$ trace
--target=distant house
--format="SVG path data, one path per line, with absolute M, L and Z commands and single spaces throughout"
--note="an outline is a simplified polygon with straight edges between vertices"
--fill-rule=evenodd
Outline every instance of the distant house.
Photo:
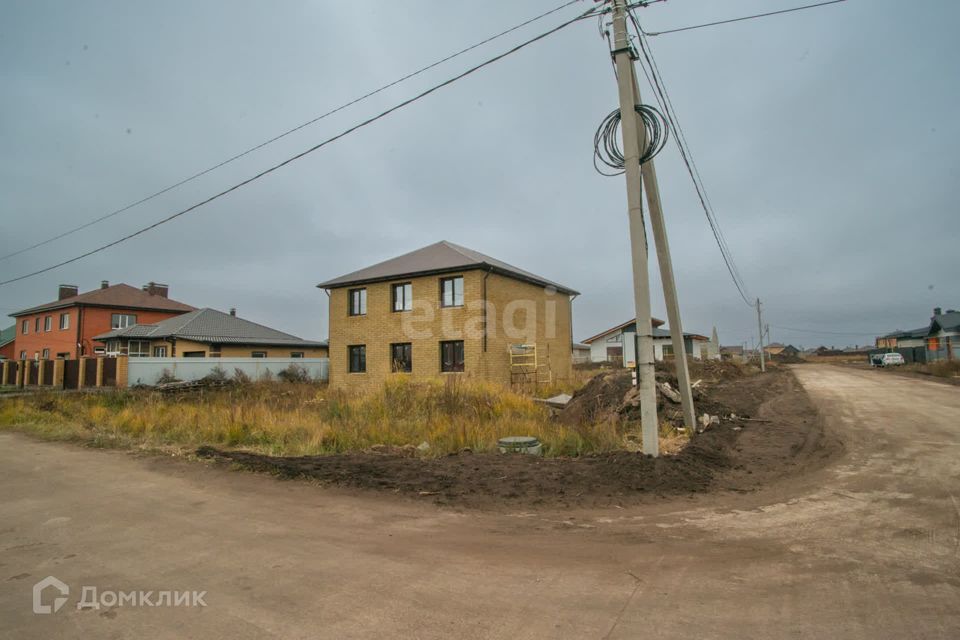
M 777 342 L 773 342 L 763 347 L 765 355 L 769 357 L 785 357 L 797 356 L 802 352 L 792 345 L 787 345 Z
M 924 362 L 960 359 L 960 312 L 949 308 L 945 313 L 940 307 L 936 307 L 928 325 L 912 330 L 899 330 L 877 337 L 875 343 L 877 349 L 899 352 L 909 362 Z
M 237 317 L 233 311 L 228 314 L 207 307 L 151 324 L 140 324 L 99 334 L 94 339 L 104 344 L 106 355 L 127 355 L 131 357 L 199 357 L 314 358 L 327 356 L 327 343 L 307 340 Z
M 940 308 L 935 308 L 926 339 L 927 360 L 955 360 L 960 359 L 960 312 L 951 309 L 943 313 Z
M 423 379 L 468 376 L 506 384 L 519 384 L 569 378 L 572 371 L 572 299 L 580 294 L 572 289 L 495 258 L 444 240 L 316 285 L 329 293 L 330 385 L 367 390 L 383 384 L 390 376 Z
M 621 366 L 632 367 L 636 361 L 636 320 L 630 320 L 584 340 L 583 342 L 591 347 L 590 356 L 592 362 L 611 362 Z M 654 359 L 658 361 L 673 358 L 673 347 L 669 330 L 662 328 L 663 320 L 652 318 L 653 327 Z M 701 334 L 684 333 L 685 350 L 689 356 L 698 359 L 706 357 L 709 339 Z
M 15 349 L 16 327 L 17 326 L 13 325 L 0 331 L 0 359 L 15 359 Z
M 168 285 L 151 282 L 139 289 L 126 284 L 110 285 L 108 281 L 102 281 L 100 288 L 83 293 L 78 293 L 78 287 L 73 285 L 60 285 L 57 300 L 9 314 L 17 320 L 16 358 L 23 359 L 73 358 L 95 354 L 94 336 L 110 330 L 120 329 L 134 325 L 161 321 L 194 310 L 192 306 L 168 298 Z
M 722 360 L 730 360 L 741 361 L 745 359 L 745 351 L 743 345 L 738 345 L 734 346 L 720 346 L 720 355 Z
M 590 354 L 591 350 L 590 345 L 579 343 L 573 343 L 572 348 L 573 364 L 583 364 L 591 361 Z

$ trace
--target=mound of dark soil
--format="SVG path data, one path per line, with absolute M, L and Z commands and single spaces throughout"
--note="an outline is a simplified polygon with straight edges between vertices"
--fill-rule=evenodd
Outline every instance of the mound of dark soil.
M 620 505 L 651 499 L 721 490 L 751 491 L 777 479 L 821 466 L 843 449 L 841 443 L 825 433 L 816 412 L 791 373 L 781 370 L 762 376 L 752 376 L 722 383 L 708 389 L 710 401 L 742 416 L 757 415 L 755 420 L 725 421 L 694 437 L 680 453 L 653 458 L 625 451 L 570 458 L 542 458 L 519 454 L 508 455 L 461 453 L 439 458 L 421 458 L 401 450 L 304 457 L 274 457 L 240 451 L 225 451 L 205 446 L 197 450 L 198 456 L 247 469 L 270 473 L 285 478 L 307 478 L 336 486 L 387 491 L 446 504 L 492 509 L 505 505 L 538 505 L 572 507 Z M 605 397 L 619 393 L 623 381 L 616 378 L 598 382 L 592 397 L 597 405 L 610 407 Z M 605 388 L 611 389 L 609 394 L 598 393 Z M 585 412 L 591 407 L 585 399 Z

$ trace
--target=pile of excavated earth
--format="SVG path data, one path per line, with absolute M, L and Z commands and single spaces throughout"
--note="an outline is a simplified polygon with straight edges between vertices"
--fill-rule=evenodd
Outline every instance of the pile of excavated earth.
M 562 458 L 514 454 L 459 453 L 442 457 L 419 457 L 416 452 L 387 449 L 324 456 L 276 457 L 241 451 L 200 447 L 196 455 L 216 462 L 287 478 L 302 478 L 338 487 L 384 491 L 448 505 L 485 508 L 514 505 L 580 507 L 619 505 L 713 491 L 751 491 L 779 479 L 819 467 L 842 451 L 842 443 L 825 430 L 812 404 L 790 371 L 779 367 L 764 374 L 731 363 L 712 362 L 690 366 L 698 416 L 709 416 L 678 452 L 654 458 L 629 450 Z M 554 418 L 580 429 L 611 421 L 625 434 L 639 433 L 639 406 L 629 370 L 598 372 Z M 675 377 L 665 367 L 658 372 L 658 413 L 663 421 L 660 429 L 683 426 Z

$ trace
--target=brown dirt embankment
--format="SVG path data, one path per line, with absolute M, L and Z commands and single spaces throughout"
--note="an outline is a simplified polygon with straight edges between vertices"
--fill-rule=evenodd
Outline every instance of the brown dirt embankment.
M 511 505 L 581 507 L 620 505 L 658 498 L 726 490 L 751 491 L 780 479 L 822 466 L 842 450 L 842 443 L 825 431 L 819 416 L 792 373 L 781 368 L 764 375 L 737 376 L 726 380 L 713 379 L 700 385 L 701 404 L 719 413 L 738 415 L 695 435 L 687 446 L 675 454 L 652 458 L 640 453 L 622 451 L 567 458 L 542 458 L 533 456 L 462 453 L 436 458 L 420 458 L 408 452 L 390 450 L 322 456 L 278 457 L 201 446 L 196 455 L 245 469 L 270 473 L 285 478 L 304 478 L 336 486 L 383 491 L 434 500 L 438 503 L 483 508 Z M 621 379 L 593 382 L 608 389 L 606 394 L 592 395 L 592 405 L 612 406 L 615 398 L 623 398 Z

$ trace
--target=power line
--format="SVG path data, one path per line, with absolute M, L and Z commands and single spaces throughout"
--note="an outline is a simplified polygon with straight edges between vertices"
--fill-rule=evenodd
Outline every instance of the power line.
M 138 200 L 97 218 L 44 240 L 10 253 L 0 256 L 1 261 L 40 247 L 70 235 L 125 212 L 201 177 L 330 116 L 464 54 L 511 33 L 583 0 L 570 0 L 562 5 L 533 17 L 512 27 L 469 46 L 345 103 L 318 116 L 218 163 Z
M 23 280 L 75 262 L 134 238 L 203 206 L 267 175 L 329 144 L 377 121 L 395 112 L 502 59 L 583 19 L 591 17 L 596 14 L 598 8 L 591 8 L 585 12 L 551 29 L 525 41 L 504 52 L 477 65 L 400 103 L 337 134 L 267 169 L 189 207 L 111 242 L 74 257 L 33 272 L 0 282 L 0 286 Z
M 890 332 L 842 332 L 823 330 L 806 329 L 774 325 L 769 325 L 770 327 L 781 330 L 789 331 L 812 334 L 847 336 L 879 336 Z
M 637 34 L 638 41 L 646 66 L 641 62 L 641 66 L 647 79 L 654 91 L 656 98 L 674 131 L 679 152 L 693 183 L 711 230 L 732 280 L 745 304 L 750 307 L 756 306 L 748 292 L 746 285 L 733 258 L 731 251 L 714 212 L 698 169 L 692 155 L 661 74 L 649 45 L 644 39 L 644 33 L 632 11 L 629 11 L 629 16 Z
M 714 26 L 754 19 L 793 12 L 844 2 L 847 0 L 829 0 L 829 1 L 765 13 L 718 21 L 689 26 L 656 32 L 644 32 L 644 35 L 651 36 L 656 36 Z

